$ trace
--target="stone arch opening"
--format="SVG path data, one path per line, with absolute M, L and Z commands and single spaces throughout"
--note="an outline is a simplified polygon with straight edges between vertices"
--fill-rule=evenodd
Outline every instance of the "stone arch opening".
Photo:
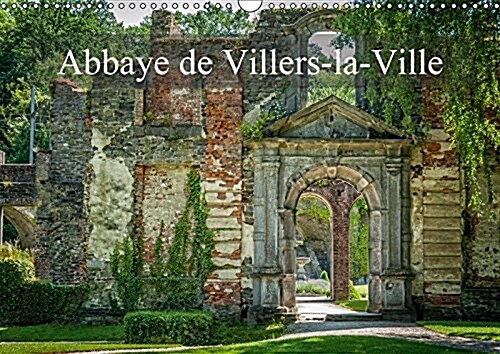
M 310 42 L 311 38 L 320 33 L 331 33 L 339 34 L 342 30 L 335 25 L 335 21 L 342 11 L 327 9 L 329 10 L 315 11 L 311 12 L 301 17 L 294 23 L 282 26 L 283 33 L 293 38 L 294 46 L 294 54 L 298 57 L 308 57 L 310 54 Z M 288 94 L 294 96 L 295 107 L 291 111 L 298 111 L 307 106 L 310 102 L 309 98 L 310 78 L 308 75 L 295 75 L 292 79 Z M 364 88 L 364 83 L 362 78 L 359 74 L 354 77 L 350 76 L 346 78 L 353 79 L 352 87 L 354 90 L 354 99 L 348 103 L 362 104 L 362 92 Z M 353 39 L 353 43 L 358 41 L 358 39 Z M 304 64 L 303 72 L 306 69 Z
M 312 34 L 308 39 L 307 58 L 317 57 L 322 69 L 315 75 L 308 76 L 307 93 L 307 107 L 333 95 L 352 105 L 356 105 L 355 92 L 355 80 L 353 75 L 344 74 L 344 70 L 351 71 L 347 66 L 351 64 L 351 59 L 355 53 L 354 41 L 350 41 L 341 47 L 338 47 L 336 41 L 341 37 L 342 33 L 335 31 L 320 31 Z
M 300 195 L 316 182 L 323 179 L 329 179 L 342 181 L 351 185 L 366 201 L 368 207 L 369 229 L 369 247 L 368 256 L 369 260 L 368 299 L 368 312 L 380 312 L 382 308 L 382 292 L 380 276 L 382 272 L 382 223 L 380 198 L 372 182 L 354 169 L 344 166 L 319 166 L 311 169 L 294 180 L 290 182 L 285 195 L 283 226 L 285 241 L 294 238 L 294 232 L 296 216 L 296 210 Z M 296 303 L 295 294 L 295 282 L 289 283 L 296 276 L 289 274 L 290 271 L 295 272 L 295 250 L 285 246 L 283 261 L 283 268 L 285 272 L 282 290 L 282 305 L 290 309 L 295 308 Z
M 32 249 L 34 246 L 34 234 L 35 218 L 31 209 L 27 207 L 3 206 L 3 215 L 10 223 L 14 227 L 17 234 L 20 247 L 24 249 Z
M 363 197 L 351 184 L 338 179 L 322 179 L 311 184 L 299 197 L 296 214 L 297 244 L 296 252 L 297 260 L 297 293 L 299 297 L 302 291 L 314 289 L 318 294 L 320 290 L 330 299 L 334 301 L 351 299 L 351 291 L 350 282 L 355 275 L 356 281 L 364 284 L 364 279 L 360 279 L 367 271 L 367 221 L 362 219 L 359 209 L 367 206 Z M 320 276 L 324 272 L 328 273 L 329 284 Z M 358 201 L 356 209 L 353 205 Z

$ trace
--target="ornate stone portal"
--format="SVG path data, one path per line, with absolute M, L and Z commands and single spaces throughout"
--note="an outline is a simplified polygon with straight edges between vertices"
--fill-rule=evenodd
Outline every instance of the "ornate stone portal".
M 273 308 L 291 312 L 295 311 L 295 216 L 297 203 L 301 194 L 317 181 L 328 179 L 343 181 L 353 186 L 364 198 L 369 208 L 369 312 L 407 312 L 410 284 L 409 259 L 405 255 L 409 255 L 409 172 L 408 143 L 400 132 L 384 124 L 367 114 L 335 98 L 331 97 L 274 124 L 269 130 L 273 137 L 250 143 L 249 147 L 253 150 L 255 165 L 254 218 L 262 221 L 254 226 L 254 311 Z M 342 127 L 341 138 L 334 138 L 337 127 Z

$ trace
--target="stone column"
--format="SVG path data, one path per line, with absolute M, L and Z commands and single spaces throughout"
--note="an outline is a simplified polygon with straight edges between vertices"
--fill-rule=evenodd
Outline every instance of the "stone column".
M 389 226 L 388 224 L 389 230 L 389 260 L 388 269 L 397 271 L 401 269 L 401 190 L 401 158 L 391 158 L 386 161 L 388 184 Z
M 295 290 L 296 292 L 295 272 L 296 256 L 295 247 L 296 243 L 295 236 L 295 211 L 290 209 L 286 209 L 280 213 L 283 221 L 284 232 L 283 269 L 284 277 L 282 281 L 282 305 L 290 310 L 294 310 L 296 305 Z
M 255 261 L 254 276 L 254 306 L 258 306 L 262 308 L 268 308 L 270 313 L 276 310 L 280 305 L 280 282 L 282 275 L 282 270 L 278 262 L 278 183 L 279 157 L 274 155 L 266 156 L 261 156 L 256 157 L 255 177 L 254 200 L 254 256 Z
M 334 202 L 331 206 L 333 211 L 332 219 L 333 231 L 333 253 L 332 262 L 334 270 L 332 275 L 333 279 L 333 287 L 332 300 L 349 300 L 349 213 L 351 204 L 351 200 L 346 200 L 346 191 L 337 188 Z
M 370 210 L 369 215 L 369 289 L 368 293 L 369 297 L 368 305 L 368 312 L 380 312 L 382 305 L 382 284 L 381 280 L 382 266 L 382 227 L 381 229 L 382 221 L 382 215 L 380 210 Z

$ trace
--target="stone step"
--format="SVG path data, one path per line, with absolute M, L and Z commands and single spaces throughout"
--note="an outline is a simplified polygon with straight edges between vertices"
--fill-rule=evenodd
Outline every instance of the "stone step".
M 377 313 L 341 313 L 337 314 L 327 314 L 326 317 L 326 321 L 377 321 L 382 319 L 382 315 Z
M 332 321 L 377 321 L 381 320 L 382 316 L 381 314 L 367 313 L 340 313 L 336 314 L 318 313 L 301 313 L 298 317 L 299 322 L 304 322 L 313 321 L 317 322 Z

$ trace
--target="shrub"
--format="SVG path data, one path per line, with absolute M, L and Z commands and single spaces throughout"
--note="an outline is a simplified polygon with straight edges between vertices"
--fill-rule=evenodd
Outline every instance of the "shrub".
M 354 285 L 351 279 L 349 282 L 349 300 L 360 300 L 361 298 L 361 297 Z
M 320 278 L 326 281 L 330 282 L 330 280 L 327 272 L 323 270 L 321 273 Z
M 34 280 L 34 268 L 32 263 L 21 256 L 19 260 L 11 258 L 0 259 L 0 324 L 4 325 L 6 324 L 11 325 L 16 324 L 29 325 L 45 323 L 58 319 L 74 318 L 78 313 L 88 293 L 88 288 L 85 286 L 59 286 L 46 282 Z
M 214 318 L 212 314 L 204 311 L 181 312 L 139 311 L 126 314 L 124 319 L 125 327 L 125 340 L 129 343 L 179 343 L 185 345 L 200 345 L 209 343 L 212 337 L 214 322 Z

